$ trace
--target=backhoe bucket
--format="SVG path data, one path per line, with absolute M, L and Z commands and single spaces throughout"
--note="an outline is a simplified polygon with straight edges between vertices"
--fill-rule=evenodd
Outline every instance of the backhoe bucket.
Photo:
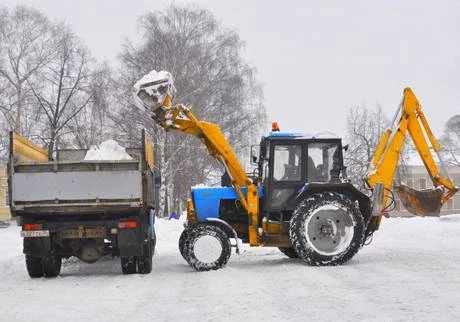
M 411 213 L 415 215 L 422 216 L 431 216 L 440 217 L 440 210 L 442 206 L 442 201 L 443 191 L 442 187 L 435 188 L 431 189 L 420 190 L 416 190 L 402 184 L 403 185 L 395 186 L 395 190 L 399 195 L 401 202 L 406 209 Z

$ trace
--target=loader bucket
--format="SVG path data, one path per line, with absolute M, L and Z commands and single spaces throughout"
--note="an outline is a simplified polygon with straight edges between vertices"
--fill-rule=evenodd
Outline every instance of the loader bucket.
M 440 187 L 430 189 L 418 190 L 413 189 L 405 185 L 402 184 L 398 186 L 395 186 L 395 190 L 399 195 L 401 202 L 406 209 L 411 213 L 415 215 L 422 216 L 432 216 L 439 217 L 442 204 L 443 189 Z

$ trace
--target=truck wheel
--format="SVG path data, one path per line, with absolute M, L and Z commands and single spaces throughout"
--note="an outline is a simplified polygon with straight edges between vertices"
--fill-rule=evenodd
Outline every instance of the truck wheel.
M 187 261 L 186 257 L 185 256 L 185 245 L 187 238 L 188 240 L 189 233 L 189 229 L 184 229 L 180 236 L 178 244 L 179 250 L 182 257 Z
M 43 276 L 43 268 L 41 258 L 32 256 L 30 255 L 25 255 L 26 266 L 28 273 L 31 278 L 39 278 Z
M 190 265 L 198 271 L 206 271 L 219 269 L 227 263 L 231 254 L 231 243 L 226 233 L 220 228 L 213 225 L 203 224 L 197 226 L 189 231 L 188 237 L 185 242 L 184 249 L 184 256 Z
M 290 258 L 295 259 L 299 258 L 299 257 L 294 248 L 290 247 L 279 247 L 279 250 L 285 255 Z
M 318 266 L 343 264 L 352 258 L 358 251 L 363 243 L 364 233 L 364 223 L 363 218 L 359 209 L 354 202 L 344 195 L 333 192 L 325 192 L 310 196 L 303 200 L 295 210 L 291 219 L 289 233 L 292 244 L 296 252 L 301 259 L 305 260 L 308 264 Z
M 123 274 L 132 274 L 136 273 L 136 258 L 132 256 L 130 257 L 121 257 L 121 266 Z
M 137 259 L 138 270 L 140 274 L 149 274 L 152 270 L 152 260 L 154 251 L 155 241 L 154 239 L 150 239 L 149 243 L 144 244 L 144 252 L 143 256 L 142 256 Z
M 57 277 L 60 273 L 62 262 L 62 258 L 59 256 L 47 256 L 42 258 L 43 274 L 46 277 Z

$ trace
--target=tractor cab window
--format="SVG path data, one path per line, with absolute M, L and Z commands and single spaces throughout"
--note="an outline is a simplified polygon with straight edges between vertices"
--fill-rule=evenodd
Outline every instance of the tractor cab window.
M 308 182 L 330 182 L 338 179 L 342 164 L 340 152 L 337 143 L 321 143 L 312 143 L 308 145 L 307 166 L 308 166 L 307 170 Z
M 297 181 L 301 180 L 301 151 L 302 149 L 300 145 L 276 145 L 274 148 L 274 160 L 273 177 L 274 181 Z

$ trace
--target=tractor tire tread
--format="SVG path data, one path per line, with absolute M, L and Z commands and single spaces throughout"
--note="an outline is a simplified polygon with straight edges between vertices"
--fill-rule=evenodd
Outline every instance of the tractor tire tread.
M 308 197 L 301 201 L 298 206 L 294 211 L 290 222 L 289 233 L 290 239 L 294 249 L 300 258 L 310 265 L 315 266 L 332 266 L 344 264 L 350 260 L 359 250 L 363 246 L 365 224 L 363 217 L 357 205 L 345 195 L 335 192 L 322 192 Z M 349 246 L 345 250 L 338 254 L 334 255 L 326 255 L 316 252 L 309 244 L 306 237 L 306 230 L 305 223 L 308 217 L 311 216 L 316 209 L 327 204 L 337 204 L 346 209 L 351 216 L 354 222 L 354 234 Z

